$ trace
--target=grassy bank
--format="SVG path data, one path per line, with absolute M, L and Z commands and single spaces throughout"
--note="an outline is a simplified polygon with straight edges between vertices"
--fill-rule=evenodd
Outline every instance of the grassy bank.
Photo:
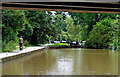
M 57 43 L 49 46 L 59 46 L 66 45 L 70 45 L 67 43 Z
M 10 52 L 12 50 L 6 49 L 4 49 L 1 51 L 0 52 Z M 24 49 L 27 47 L 31 47 L 36 45 L 26 45 L 28 46 L 23 46 L 23 50 Z M 15 50 L 19 50 L 19 45 L 17 45 Z

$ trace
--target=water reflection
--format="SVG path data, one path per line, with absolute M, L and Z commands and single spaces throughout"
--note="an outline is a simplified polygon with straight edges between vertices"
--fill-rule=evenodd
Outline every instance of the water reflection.
M 23 58 L 18 59 L 10 62 L 8 62 L 2 65 L 3 69 L 2 68 L 3 74 L 4 75 L 118 75 L 118 53 L 116 52 L 113 53 L 113 52 L 109 50 L 97 49 L 90 49 L 72 48 L 66 48 L 62 49 L 50 49 L 42 52 L 38 52 L 29 56 L 27 56 Z
M 2 63 L 0 63 L 0 77 L 2 76 Z

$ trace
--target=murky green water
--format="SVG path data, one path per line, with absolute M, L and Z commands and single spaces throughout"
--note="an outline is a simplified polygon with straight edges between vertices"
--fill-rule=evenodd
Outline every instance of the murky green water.
M 62 49 L 50 49 L 45 51 L 34 53 L 31 55 L 8 62 L 2 65 L 2 74 L 5 75 L 118 75 L 118 54 L 119 53 L 108 50 L 98 49 L 90 49 L 72 48 L 66 48 Z

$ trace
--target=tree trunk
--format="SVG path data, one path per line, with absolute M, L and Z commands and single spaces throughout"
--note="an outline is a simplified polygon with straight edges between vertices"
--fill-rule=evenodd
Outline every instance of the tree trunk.
M 95 23 L 98 22 L 99 22 L 99 17 L 97 13 L 95 13 L 95 21 L 96 19 Z

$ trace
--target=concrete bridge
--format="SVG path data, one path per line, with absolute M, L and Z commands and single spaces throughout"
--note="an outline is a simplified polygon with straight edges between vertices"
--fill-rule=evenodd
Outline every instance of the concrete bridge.
M 29 2 L 30 0 L 28 2 L 24 2 L 21 0 L 23 2 L 18 1 L 20 2 L 16 2 L 11 0 L 12 2 L 9 2 L 10 0 L 3 0 L 1 3 L 2 6 L 0 6 L 1 9 L 9 9 L 24 10 L 32 10 L 47 11 L 58 11 L 71 12 L 92 13 L 107 13 L 120 14 L 120 2 L 116 0 L 117 1 L 113 0 L 114 1 L 110 0 L 112 1 L 104 0 L 105 1 L 97 0 L 95 1 L 91 0 L 87 0 L 89 1 L 85 0 L 86 1 L 77 0 L 72 1 L 68 0 L 60 1 L 62 0 L 55 0 L 57 1 L 53 0 L 47 1 L 45 3 L 45 0 L 44 1 L 42 0 L 38 1 L 40 0 L 37 0 L 37 2 Z M 26 1 L 28 0 L 23 0 Z M 50 2 L 53 1 L 55 2 Z M 71 2 L 68 2 L 69 1 Z

